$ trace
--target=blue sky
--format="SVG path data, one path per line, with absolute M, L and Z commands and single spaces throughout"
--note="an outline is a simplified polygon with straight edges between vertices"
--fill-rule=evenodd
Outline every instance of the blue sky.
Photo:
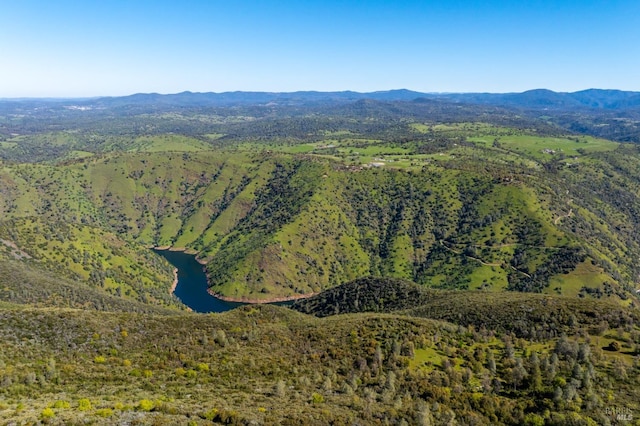
M 188 0 L 174 1 L 120 0 L 98 1 L 0 0 L 0 97 L 64 97 L 122 95 L 143 92 L 173 93 L 189 90 L 194 92 L 332 90 L 376 91 L 403 88 L 426 92 L 515 92 L 538 88 L 569 92 L 593 87 L 640 91 L 640 0 L 565 1 L 527 0 L 374 1 L 298 1 Z

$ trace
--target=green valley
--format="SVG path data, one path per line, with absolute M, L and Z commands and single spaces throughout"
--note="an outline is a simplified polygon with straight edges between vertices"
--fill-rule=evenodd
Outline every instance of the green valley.
M 633 291 L 638 270 L 634 260 L 640 248 L 632 230 L 639 198 L 625 189 L 635 184 L 632 169 L 640 159 L 634 147 L 588 138 L 543 138 L 526 131 L 479 124 L 475 125 L 418 127 L 420 138 L 430 134 L 434 144 L 422 140 L 403 143 L 350 139 L 335 141 L 328 140 L 303 154 L 295 151 L 295 145 L 270 142 L 261 146 L 241 144 L 192 152 L 193 144 L 186 144 L 185 151 L 105 153 L 51 164 L 31 163 L 6 164 L 3 169 L 5 219 L 47 218 L 49 227 L 67 223 L 100 228 L 142 245 L 189 249 L 205 261 L 213 292 L 232 299 L 257 301 L 311 294 L 364 275 L 404 277 L 432 287 L 591 294 L 607 287 L 625 301 Z M 611 197 L 614 191 L 624 191 L 630 202 L 618 206 Z M 134 142 L 146 146 L 152 138 L 137 138 Z M 86 238 L 80 232 L 73 240 Z
M 144 97 L 86 100 L 82 105 L 28 101 L 0 107 L 0 420 L 20 424 L 526 424 L 618 424 L 613 412 L 640 416 L 640 298 L 640 146 L 629 123 L 624 139 L 596 127 L 598 110 L 546 110 L 424 97 L 408 100 L 346 99 L 299 94 L 286 101 L 221 103 L 188 93 L 147 103 Z M 251 304 L 220 314 L 194 314 L 171 292 L 175 270 L 152 248 L 169 248 L 194 254 L 203 265 L 211 293 L 226 300 L 258 303 L 296 299 L 290 307 Z M 569 126 L 582 119 L 581 131 Z

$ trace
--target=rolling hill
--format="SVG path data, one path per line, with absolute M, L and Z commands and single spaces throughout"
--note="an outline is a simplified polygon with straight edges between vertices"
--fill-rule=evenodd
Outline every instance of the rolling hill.
M 381 121 L 377 139 L 350 131 L 324 130 L 324 140 L 227 141 L 218 149 L 201 139 L 173 135 L 137 136 L 109 151 L 51 163 L 6 163 L 0 172 L 4 192 L 0 202 L 6 223 L 5 239 L 37 259 L 39 250 L 52 251 L 29 238 L 34 215 L 60 239 L 61 256 L 47 261 L 52 270 L 74 269 L 62 261 L 74 256 L 65 240 L 91 239 L 89 229 L 101 229 L 114 234 L 111 244 L 118 245 L 117 239 L 143 245 L 193 250 L 205 262 L 213 293 L 235 300 L 265 301 L 309 295 L 365 275 L 400 277 L 436 288 L 506 290 L 615 298 L 626 304 L 638 302 L 635 293 L 638 268 L 635 260 L 640 254 L 638 179 L 635 172 L 640 164 L 640 155 L 635 145 L 623 145 L 590 137 L 540 135 L 535 129 L 520 129 L 481 123 L 443 125 L 413 121 L 402 125 L 407 138 L 398 141 L 392 136 L 396 125 Z M 53 143 L 53 147 L 84 142 L 59 134 L 52 140 L 45 133 L 39 143 Z M 133 289 L 130 282 L 106 287 Z M 85 249 L 91 257 L 94 243 L 87 241 Z M 69 227 L 81 227 L 69 235 Z
M 620 141 L 637 141 L 636 93 L 596 90 L 567 94 L 539 90 L 520 94 L 420 94 L 411 91 L 272 94 L 259 93 L 147 95 L 105 99 L 0 101 L 0 420 L 8 424 L 216 424 L 581 425 L 631 423 L 640 409 L 640 343 L 638 286 L 640 247 L 640 148 Z M 303 297 L 291 306 L 249 305 L 221 314 L 192 314 L 169 292 L 174 278 L 172 267 L 151 250 L 154 246 L 190 250 L 204 263 L 212 291 L 222 297 L 254 302 Z

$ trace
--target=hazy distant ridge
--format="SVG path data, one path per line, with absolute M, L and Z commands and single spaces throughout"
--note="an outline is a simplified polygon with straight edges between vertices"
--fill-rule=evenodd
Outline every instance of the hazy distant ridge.
M 423 93 L 404 89 L 363 93 L 351 91 L 327 92 L 308 91 L 290 92 L 247 92 L 201 93 L 185 92 L 174 94 L 137 94 L 121 97 L 105 97 L 85 102 L 109 107 L 131 105 L 158 105 L 192 107 L 223 106 L 259 104 L 265 105 L 270 103 L 282 105 L 317 103 L 346 102 L 367 99 L 382 101 L 411 101 L 421 99 L 452 101 L 462 103 L 517 107 L 528 109 L 550 108 L 571 109 L 579 108 L 620 109 L 640 107 L 640 92 L 597 89 L 592 89 L 569 93 L 540 89 L 532 90 L 520 93 Z
M 241 91 L 217 93 L 211 92 L 184 92 L 173 94 L 141 93 L 116 97 L 99 97 L 80 99 L 41 98 L 21 99 L 0 99 L 0 105 L 16 107 L 30 103 L 63 105 L 68 104 L 89 106 L 94 108 L 141 107 L 166 108 L 197 108 L 259 105 L 266 106 L 303 106 L 354 102 L 360 100 L 372 100 L 385 102 L 408 101 L 422 101 L 426 100 L 498 106 L 531 110 L 549 109 L 556 110 L 574 110 L 578 109 L 599 110 L 623 110 L 640 108 L 640 92 L 603 89 L 591 89 L 575 92 L 556 92 L 545 89 L 538 89 L 517 93 L 426 93 L 402 89 L 395 90 L 369 92 L 341 91 L 331 92 L 309 91 L 287 92 L 257 92 Z

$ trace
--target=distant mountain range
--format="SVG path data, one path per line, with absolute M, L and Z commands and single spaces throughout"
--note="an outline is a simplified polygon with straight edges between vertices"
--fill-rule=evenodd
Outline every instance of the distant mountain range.
M 286 133 L 276 117 L 297 117 L 312 120 L 321 116 L 331 120 L 350 119 L 360 121 L 368 119 L 383 120 L 403 120 L 410 119 L 420 122 L 455 122 L 478 121 L 521 128 L 546 128 L 549 132 L 590 135 L 615 141 L 640 143 L 640 92 L 594 89 L 569 93 L 540 89 L 517 93 L 423 93 L 404 89 L 363 93 L 351 91 L 330 92 L 304 91 L 284 93 L 270 92 L 181 93 L 173 94 L 141 93 L 128 96 L 75 99 L 0 99 L 0 117 L 5 117 L 5 123 L 0 123 L 0 135 L 22 134 L 26 132 L 75 128 L 81 123 L 90 127 L 99 122 L 113 131 L 118 123 L 122 124 L 131 119 L 128 126 L 137 126 L 134 117 L 162 114 L 168 112 L 182 116 L 206 115 L 255 117 L 264 120 L 276 120 L 268 127 Z M 175 120 L 168 127 L 167 116 L 157 116 L 156 128 L 179 130 L 186 124 L 184 120 Z M 227 135 L 236 133 L 237 129 L 216 130 Z
M 139 106 L 152 105 L 158 107 L 219 107 L 257 105 L 299 105 L 350 102 L 367 99 L 386 102 L 401 101 L 437 100 L 457 103 L 490 105 L 528 109 L 593 109 L 618 110 L 640 107 L 640 92 L 615 90 L 591 89 L 575 92 L 556 92 L 544 89 L 538 89 L 517 93 L 424 93 L 404 89 L 363 93 L 352 91 L 326 92 L 312 91 L 284 92 L 247 92 L 241 91 L 217 93 L 209 92 L 203 93 L 185 92 L 174 94 L 140 93 L 121 97 L 104 97 L 84 99 L 2 99 L 0 102 L 16 104 L 25 103 L 54 103 L 63 105 L 71 103 L 107 108 L 135 105 Z
M 129 105 L 157 105 L 191 107 L 222 106 L 267 104 L 278 105 L 290 105 L 316 103 L 350 102 L 366 99 L 381 101 L 412 101 L 424 99 L 473 104 L 481 104 L 529 109 L 606 109 L 613 110 L 640 107 L 640 92 L 613 90 L 592 89 L 569 93 L 540 89 L 532 90 L 520 93 L 423 93 L 404 89 L 363 93 L 351 91 L 331 92 L 304 91 L 283 93 L 277 92 L 247 92 L 201 93 L 185 92 L 174 94 L 137 94 L 121 97 L 106 97 L 83 101 L 84 102 L 105 107 L 113 107 Z

